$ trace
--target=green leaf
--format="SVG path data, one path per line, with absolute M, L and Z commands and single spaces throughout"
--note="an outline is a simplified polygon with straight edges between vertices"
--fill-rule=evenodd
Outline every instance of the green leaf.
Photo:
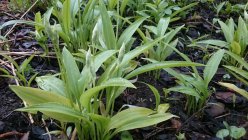
M 82 1 L 83 0 L 71 0 L 70 5 L 70 11 L 72 18 L 74 18 L 80 9 Z
M 114 133 L 114 134 L 123 131 L 128 130 L 150 126 L 158 123 L 169 119 L 176 116 L 169 113 L 157 113 L 154 111 L 146 108 L 140 107 L 131 107 L 131 108 L 124 110 L 118 113 L 112 117 L 110 122 L 107 128 L 108 132 L 109 131 L 113 129 L 116 129 Z
M 121 4 L 120 11 L 121 15 L 123 15 L 125 9 L 129 1 L 130 0 L 123 0 Z
M 217 15 L 218 15 L 220 11 L 226 3 L 227 2 L 221 2 L 221 3 L 217 5 L 216 9 L 217 11 Z
M 218 69 L 218 68 L 223 56 L 224 56 L 225 50 L 221 49 L 222 50 L 219 50 L 211 56 L 211 57 L 207 63 L 205 68 L 204 71 L 203 75 L 205 83 L 206 83 L 207 86 L 215 74 Z
M 157 36 L 159 37 L 164 35 L 167 29 L 170 22 L 170 18 L 161 18 L 159 21 L 157 29 Z
M 79 113 L 81 112 L 74 109 L 64 105 L 56 103 L 44 103 L 42 104 L 38 104 L 23 108 L 17 109 L 17 111 L 21 111 L 30 112 L 39 111 L 50 117 L 58 120 L 64 122 L 80 122 L 81 119 L 84 119 L 83 116 L 84 118 L 83 114 Z
M 55 93 L 59 93 L 58 94 L 63 96 L 66 97 L 65 88 L 64 88 L 65 86 L 63 81 L 58 78 L 57 78 L 54 76 L 39 76 L 41 77 L 37 77 L 36 80 L 37 83 L 40 88 L 46 91 L 50 91 Z
M 233 41 L 234 37 L 234 23 L 233 19 L 230 19 L 229 21 L 229 25 L 232 27 L 230 27 L 223 22 L 219 20 L 220 21 L 218 21 L 221 27 L 222 31 L 224 34 L 225 38 L 227 41 L 227 42 L 231 43 Z
M 245 135 L 246 134 L 246 130 L 242 127 L 239 128 L 235 126 L 230 126 L 230 136 L 235 139 L 239 139 Z
M 179 8 L 181 9 L 174 12 L 170 15 L 171 18 L 182 12 L 184 12 L 184 11 L 193 7 L 197 5 L 198 5 L 199 2 L 196 2 L 192 3 L 181 8 Z
M 23 20 L 10 20 L 12 21 L 8 21 L 6 22 L 1 25 L 0 24 L 0 29 L 1 31 L 4 27 L 15 24 L 25 24 L 29 25 L 36 26 L 44 27 L 42 24 L 31 21 Z
M 71 9 L 70 11 L 71 7 L 71 0 L 65 0 L 63 4 L 62 13 L 62 21 L 65 33 L 68 35 L 69 35 L 71 24 Z
M 238 93 L 243 96 L 247 99 L 248 99 L 248 92 L 234 85 L 235 84 L 227 83 L 219 82 L 220 85 L 230 89 Z
M 231 52 L 236 53 L 234 54 L 240 55 L 241 51 L 241 47 L 239 43 L 235 41 L 232 41 L 231 46 L 230 50 L 231 48 Z
M 26 69 L 28 65 L 31 61 L 33 59 L 34 55 L 31 55 L 29 58 L 24 60 L 20 66 L 18 71 L 24 74 L 24 72 Z
M 144 18 L 141 18 L 135 21 L 135 22 L 130 25 L 129 26 L 127 29 L 125 29 L 119 38 L 117 43 L 117 47 L 118 49 L 121 48 L 121 47 L 123 43 L 127 44 L 131 39 L 133 35 L 135 32 L 143 22 L 146 18 L 142 17 Z
M 17 86 L 11 85 L 10 87 L 12 91 L 14 91 L 22 100 L 26 101 L 28 105 L 40 104 L 41 103 L 54 102 L 66 105 L 70 105 L 70 101 L 66 98 L 62 96 L 52 92 L 42 90 L 35 88 L 27 87 Z
M 114 32 L 114 29 L 110 18 L 106 8 L 105 5 L 102 0 L 99 1 L 100 5 L 100 12 L 102 21 L 103 31 L 103 35 L 105 40 L 104 40 L 106 45 L 108 49 L 116 49 L 116 40 Z
M 124 77 L 127 79 L 129 79 L 142 73 L 143 73 L 154 70 L 165 68 L 177 67 L 192 66 L 202 66 L 202 64 L 190 62 L 182 61 L 165 61 L 161 62 L 157 62 L 145 65 L 138 68 L 133 71 Z
M 241 57 L 240 56 L 233 53 L 229 51 L 227 51 L 225 52 L 236 60 L 244 67 L 246 67 L 244 68 L 248 70 L 248 63 Z
M 135 88 L 135 87 L 132 83 L 125 79 L 121 78 L 113 78 L 105 82 L 101 83 L 101 85 L 93 87 L 94 88 L 89 89 L 81 95 L 80 99 L 80 103 L 85 107 L 89 107 L 90 102 L 91 98 L 95 95 L 101 90 L 108 87 L 128 87 Z M 106 94 L 108 94 L 107 92 Z
M 101 52 L 100 53 L 96 55 L 94 60 L 93 64 L 95 67 L 95 72 L 97 72 L 97 71 L 106 60 L 113 56 L 115 56 L 113 55 L 119 51 L 116 50 L 109 50 Z
M 229 130 L 227 129 L 223 129 L 219 130 L 216 134 L 216 138 L 217 137 L 223 140 L 223 139 L 229 135 Z
M 198 44 L 204 44 L 216 46 L 228 48 L 230 47 L 228 45 L 230 44 L 226 42 L 221 40 L 216 40 L 212 39 L 210 40 L 204 40 L 196 42 Z
M 64 47 L 62 54 L 62 61 L 65 69 L 66 87 L 68 91 L 67 91 L 69 95 L 67 96 L 71 96 L 73 95 L 78 98 L 79 98 L 80 94 L 78 91 L 78 81 L 80 77 L 80 73 L 77 65 L 73 57 L 69 51 L 65 48 Z
M 153 93 L 155 97 L 156 102 L 156 106 L 155 110 L 158 110 L 158 107 L 160 103 L 160 95 L 157 89 L 153 86 L 149 84 L 145 83 L 143 84 L 146 84 L 148 86 Z M 142 83 L 143 83 L 143 82 L 142 81 Z
M 223 66 L 230 70 L 239 75 L 240 75 L 248 80 L 248 71 L 243 70 L 239 68 L 232 66 Z
M 177 86 L 175 87 L 169 88 L 168 90 L 170 91 L 179 92 L 184 94 L 193 96 L 199 98 L 200 98 L 200 96 L 198 92 L 192 87 L 186 86 Z
M 163 36 L 164 37 L 160 37 L 155 40 L 152 41 L 141 46 L 137 47 L 131 51 L 125 54 L 121 64 L 119 65 L 123 65 L 128 63 L 128 62 L 142 53 L 143 53 L 154 46 L 155 45 L 165 37 Z

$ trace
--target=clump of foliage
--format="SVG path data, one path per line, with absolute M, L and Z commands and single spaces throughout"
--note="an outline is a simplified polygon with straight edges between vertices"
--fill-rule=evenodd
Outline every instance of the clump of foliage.
M 227 122 L 224 121 L 223 123 L 226 128 L 224 129 L 219 130 L 216 134 L 216 137 L 221 138 L 219 139 L 224 140 L 224 138 L 229 136 L 230 137 L 234 139 L 239 139 L 243 137 L 244 135 L 245 137 L 246 132 L 245 128 L 241 127 L 231 126 L 228 125 Z
M 33 69 L 29 63 L 30 63 L 34 56 L 35 55 L 30 56 L 27 60 L 26 58 L 19 66 L 18 64 L 14 59 L 6 55 L 1 55 L 5 58 L 11 63 L 13 64 L 13 67 L 17 70 L 13 71 L 15 72 L 9 71 L 0 67 L 0 71 L 1 71 L 5 74 L 0 75 L 0 77 L 5 77 L 17 80 L 19 84 L 26 86 L 30 86 L 33 80 L 34 80 L 38 73 L 35 73 L 33 70 Z M 31 77 L 29 78 L 29 80 L 27 76 Z
M 98 69 L 101 64 L 92 62 L 89 51 L 86 57 L 86 63 L 82 71 L 80 72 L 73 57 L 67 49 L 63 49 L 62 60 L 63 69 L 61 74 L 62 78 L 60 79 L 53 76 L 37 77 L 38 86 L 44 90 L 42 90 L 35 88 L 16 86 L 10 86 L 13 91 L 22 99 L 27 102 L 28 106 L 17 110 L 21 111 L 25 111 L 33 113 L 39 111 L 50 117 L 65 123 L 70 122 L 74 123 L 77 130 L 79 139 L 91 139 L 95 140 L 100 139 L 110 139 L 118 133 L 123 131 L 152 125 L 169 119 L 175 116 L 169 113 L 166 113 L 168 106 L 167 104 L 159 105 L 156 111 L 147 108 L 130 106 L 129 108 L 121 111 L 114 115 L 107 114 L 105 110 L 106 110 L 101 98 L 102 98 L 104 94 L 108 95 L 115 94 L 103 89 L 109 88 L 126 87 L 135 88 L 131 82 L 123 78 L 110 78 L 101 82 L 97 81 L 96 77 L 95 68 Z
M 219 40 L 215 40 L 211 39 L 212 40 L 206 40 L 197 42 L 197 44 L 206 44 L 215 46 L 223 48 L 221 47 L 223 47 L 230 51 L 231 52 L 245 59 L 246 59 L 248 50 L 247 51 L 248 42 L 246 38 L 248 37 L 248 30 L 246 21 L 241 17 L 239 17 L 238 23 L 237 27 L 235 24 L 233 19 L 232 18 L 227 21 L 227 23 L 225 23 L 219 20 L 218 22 L 219 22 L 222 31 L 226 40 L 226 41 Z M 230 57 L 226 57 L 225 60 L 227 64 L 236 65 L 237 63 L 237 61 L 236 61 Z
M 230 73 L 234 76 L 246 86 L 248 86 L 248 76 L 247 78 L 248 72 L 248 63 L 238 55 L 233 53 L 229 51 L 225 52 L 236 61 L 239 63 L 238 66 L 226 65 L 223 66 L 228 70 L 229 74 Z M 240 94 L 246 98 L 247 100 L 248 98 L 248 92 L 243 89 L 240 88 L 231 83 L 219 82 L 219 84 L 232 90 Z

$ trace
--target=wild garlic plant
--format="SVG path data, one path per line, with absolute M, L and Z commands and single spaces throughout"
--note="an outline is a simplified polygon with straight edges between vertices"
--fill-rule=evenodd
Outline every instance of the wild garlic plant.
M 225 39 L 225 41 L 220 40 L 216 40 L 210 39 L 212 40 L 206 40 L 200 41 L 196 43 L 197 45 L 204 44 L 215 46 L 222 48 L 224 48 L 237 55 L 245 59 L 246 57 L 247 59 L 248 51 L 247 47 L 248 45 L 248 40 L 245 38 L 248 38 L 248 23 L 241 17 L 240 16 L 238 20 L 238 24 L 237 26 L 232 18 L 231 18 L 225 23 L 219 20 L 218 22 L 220 25 L 222 33 L 223 32 Z M 236 60 L 231 57 L 230 57 L 227 55 L 224 60 L 225 60 L 226 64 L 236 65 L 238 64 Z
M 243 85 L 248 86 L 248 63 L 242 58 L 238 55 L 229 51 L 226 51 L 226 54 L 233 58 L 233 59 L 239 63 L 239 67 L 231 65 L 224 65 L 224 66 L 229 73 L 230 73 L 236 78 L 240 81 L 241 81 Z M 221 82 L 219 82 L 220 85 L 228 88 L 240 94 L 246 98 L 247 100 L 248 98 L 248 92 L 241 88 L 231 83 Z
M 147 30 L 147 38 L 151 39 L 160 37 L 164 36 L 164 39 L 163 39 L 154 47 L 148 50 L 147 54 L 146 52 L 146 57 L 160 62 L 161 61 L 165 61 L 165 59 L 173 53 L 173 49 L 171 48 L 175 48 L 177 46 L 178 40 L 179 39 L 175 38 L 176 34 L 180 31 L 183 26 L 178 27 L 167 32 L 170 21 L 170 18 L 161 18 L 158 23 L 157 27 L 153 26 L 144 26 Z M 160 74 L 160 71 L 155 71 L 154 74 L 155 78 L 158 79 Z
M 147 108 L 131 106 L 127 109 L 123 109 L 115 114 L 111 115 L 106 114 L 104 104 L 101 98 L 102 94 L 111 95 L 114 93 L 109 92 L 111 88 L 125 87 L 135 88 L 135 86 L 129 81 L 121 77 L 109 78 L 104 81 L 96 78 L 96 72 L 104 61 L 95 61 L 103 58 L 103 55 L 99 55 L 94 57 L 90 55 L 90 51 L 88 51 L 86 58 L 86 63 L 82 71 L 80 72 L 75 60 L 69 51 L 64 47 L 61 60 L 62 60 L 63 70 L 61 70 L 61 78 L 57 78 L 56 76 L 44 76 L 36 78 L 38 85 L 42 89 L 28 87 L 16 86 L 10 86 L 11 89 L 22 99 L 27 102 L 28 106 L 17 110 L 33 113 L 40 111 L 45 115 L 60 121 L 61 123 L 65 123 L 69 122 L 74 124 L 77 131 L 78 138 L 81 140 L 86 140 L 90 139 L 95 140 L 108 140 L 112 138 L 120 132 L 132 129 L 149 126 L 172 118 L 174 115 L 166 112 L 168 108 L 168 104 L 159 105 L 156 111 Z M 110 55 L 104 55 L 105 60 L 111 57 Z M 109 90 L 103 90 L 107 88 Z
M 225 50 L 221 49 L 214 53 L 213 53 L 211 57 L 207 63 L 203 72 L 203 76 L 200 75 L 196 67 L 195 66 L 191 66 L 193 72 L 189 75 L 179 72 L 171 68 L 165 68 L 163 69 L 178 80 L 176 81 L 178 85 L 174 87 L 167 89 L 172 92 L 177 92 L 185 94 L 187 98 L 187 102 L 185 108 L 187 110 L 188 114 L 191 114 L 202 110 L 206 104 L 207 101 L 211 95 L 212 91 L 209 88 L 209 84 L 217 71 L 218 68 L 223 56 L 224 56 Z M 184 59 L 188 62 L 192 62 L 189 58 L 189 57 L 184 54 L 180 52 L 175 48 L 173 48 L 175 52 L 176 52 Z M 147 59 L 149 61 L 157 64 L 157 60 Z

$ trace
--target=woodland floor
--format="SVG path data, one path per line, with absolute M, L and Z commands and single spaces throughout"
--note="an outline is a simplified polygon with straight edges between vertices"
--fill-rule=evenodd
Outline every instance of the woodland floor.
M 168 94 L 166 97 L 163 93 L 163 88 L 171 87 L 175 84 L 175 80 L 164 72 L 163 71 L 158 81 L 148 74 L 140 75 L 138 81 L 146 82 L 155 86 L 160 91 L 163 104 L 164 103 L 170 103 L 170 112 L 180 117 L 154 126 L 141 129 L 132 130 L 131 132 L 135 140 L 174 140 L 179 132 L 184 133 L 187 139 L 198 140 L 213 140 L 218 139 L 214 136 L 218 130 L 224 128 L 223 121 L 227 121 L 229 125 L 241 126 L 248 130 L 248 121 L 247 117 L 248 111 L 248 102 L 242 97 L 237 95 L 236 102 L 232 99 L 233 92 L 225 90 L 214 83 L 220 81 L 225 73 L 224 69 L 220 69 L 214 79 L 211 86 L 215 88 L 216 92 L 212 94 L 212 95 L 208 102 L 217 104 L 219 105 L 210 105 L 206 108 L 202 110 L 202 116 L 199 116 L 200 112 L 196 112 L 194 115 L 188 116 L 184 109 L 185 103 L 185 97 L 181 94 L 176 93 Z M 29 140 L 47 140 L 49 136 L 41 134 L 46 133 L 44 125 L 39 114 L 34 116 L 35 123 L 31 124 L 26 113 L 18 112 L 14 110 L 23 106 L 22 102 L 8 87 L 9 84 L 15 84 L 14 81 L 4 78 L 0 78 L 0 137 L 3 133 L 9 135 L 3 139 L 18 140 L 29 132 Z M 193 25 L 195 26 L 180 34 L 181 37 L 185 34 L 193 38 L 196 38 L 204 34 L 211 32 L 215 26 L 212 26 L 211 22 L 214 17 L 214 13 L 210 10 L 204 8 L 200 5 L 193 10 L 198 12 L 199 17 L 197 18 L 190 15 L 184 20 L 179 21 L 174 24 L 180 24 Z M 136 85 L 138 90 L 133 90 L 129 89 L 117 100 L 116 105 L 117 108 L 124 104 L 130 104 L 152 108 L 155 107 L 153 94 L 147 86 L 138 82 Z M 32 28 L 24 26 L 17 26 L 9 36 L 11 40 L 9 43 L 12 52 L 30 52 L 36 50 L 41 50 L 36 41 L 32 39 L 29 33 Z M 50 60 L 39 57 L 35 57 L 31 64 L 35 71 L 41 75 L 49 73 L 54 73 L 59 70 L 56 64 L 56 59 L 50 59 Z M 0 24 L 12 19 L 19 19 L 22 14 L 8 12 L 4 6 L 4 1 L 0 8 Z M 201 60 L 203 52 L 196 49 L 188 48 L 179 45 L 178 47 L 181 51 L 189 56 L 196 62 Z M 55 123 L 47 120 L 46 125 L 51 131 L 57 129 Z M 25 19 L 32 19 L 35 12 L 30 12 L 25 17 Z M 25 57 L 21 55 L 14 55 L 20 63 Z M 221 38 L 221 34 L 212 34 L 211 38 Z M 178 59 L 179 57 L 173 54 L 169 59 Z M 0 43 L 0 52 L 3 45 L 3 43 Z M 248 134 L 243 138 L 244 139 L 248 139 Z M 224 16 L 221 18 L 225 19 L 228 18 Z M 55 137 L 52 139 L 59 139 Z

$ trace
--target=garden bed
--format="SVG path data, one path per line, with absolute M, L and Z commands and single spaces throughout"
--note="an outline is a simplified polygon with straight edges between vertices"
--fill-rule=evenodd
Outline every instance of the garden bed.
M 169 103 L 170 107 L 168 112 L 177 116 L 167 121 L 151 126 L 129 131 L 135 140 L 152 140 L 179 139 L 179 135 L 184 133 L 186 139 L 199 140 L 197 139 L 215 140 L 217 132 L 225 127 L 224 122 L 234 126 L 242 127 L 248 130 L 248 102 L 246 98 L 230 90 L 219 85 L 218 82 L 222 81 L 226 81 L 240 85 L 247 91 L 248 88 L 233 76 L 229 75 L 231 78 L 225 78 L 228 73 L 221 65 L 210 83 L 208 87 L 214 90 L 213 94 L 208 98 L 205 106 L 201 109 L 189 115 L 186 110 L 186 105 L 187 99 L 184 94 L 176 92 L 167 93 L 166 89 L 170 88 L 176 85 L 177 79 L 166 72 L 162 70 L 157 80 L 150 72 L 139 75 L 137 80 L 134 84 L 137 89 L 128 88 L 116 99 L 115 104 L 114 111 L 118 112 L 121 107 L 126 104 L 153 109 L 156 107 L 156 98 L 151 90 L 145 83 L 152 85 L 159 91 L 161 103 Z M 43 120 L 41 111 L 36 115 L 32 115 L 35 123 L 31 123 L 28 113 L 16 111 L 15 110 L 24 106 L 23 101 L 10 89 L 8 85 L 16 85 L 16 80 L 9 78 L 0 78 L 0 138 L 5 139 L 16 140 L 20 139 L 24 140 L 28 139 L 35 140 L 48 140 L 50 136 L 42 134 L 47 133 L 47 129 L 51 131 L 59 129 L 57 121 L 52 119 Z M 177 34 L 180 41 L 177 45 L 178 50 L 188 56 L 193 62 L 204 63 L 207 61 L 203 59 L 206 53 L 211 53 L 215 51 L 214 49 L 206 50 L 186 46 L 190 44 L 189 39 L 196 39 L 208 33 L 210 39 L 224 39 L 221 32 L 217 33 L 214 31 L 221 28 L 217 25 L 212 23 L 212 19 L 217 18 L 215 12 L 210 8 L 211 4 L 206 7 L 204 3 L 199 3 L 198 5 L 190 9 L 189 12 L 185 12 L 185 17 L 171 24 L 170 26 L 177 26 L 185 24 L 186 28 Z M 6 68 L 10 70 L 11 62 L 6 65 L 2 64 L 7 60 L 1 54 L 7 52 L 6 47 L 8 43 L 10 51 L 6 54 L 16 59 L 17 64 L 20 64 L 34 52 L 43 52 L 43 49 L 34 38 L 30 31 L 34 31 L 34 28 L 26 25 L 21 25 L 13 29 L 8 36 L 8 40 L 4 42 L 0 42 L 0 56 L 2 68 Z M 53 46 L 52 41 L 49 41 L 48 47 L 50 51 L 45 57 L 42 53 L 36 54 L 30 64 L 32 72 L 37 72 L 39 76 L 50 74 L 55 74 L 59 72 L 59 65 L 57 62 L 56 55 L 52 48 Z M 15 12 L 11 12 L 7 5 L 8 1 L 0 1 L 0 25 L 10 20 L 19 19 L 23 13 Z M 232 16 L 236 22 L 239 14 L 231 13 L 225 16 L 225 10 L 217 17 L 225 21 Z M 28 12 L 23 18 L 27 20 L 34 20 L 35 13 L 39 7 Z M 167 61 L 172 60 L 184 60 L 175 52 L 167 58 Z M 181 68 L 175 69 L 185 74 L 190 74 L 187 68 Z M 66 136 L 60 135 L 51 135 L 52 139 L 62 139 Z M 139 58 L 146 57 L 142 55 L 142 57 L 136 58 L 142 64 L 147 62 Z M 203 67 L 196 68 L 202 76 L 203 74 Z M 36 82 L 32 82 L 31 87 L 37 87 Z M 120 133 L 112 139 L 120 139 Z M 242 139 L 248 139 L 248 132 Z M 2 33 L 6 33 L 9 28 L 5 28 Z M 32 75 L 26 75 L 29 80 Z M 134 44 L 139 44 L 140 40 L 138 40 Z M 133 35 L 140 39 L 138 34 Z M 133 49 L 138 46 L 132 45 Z M 75 126 L 69 123 L 68 126 Z

